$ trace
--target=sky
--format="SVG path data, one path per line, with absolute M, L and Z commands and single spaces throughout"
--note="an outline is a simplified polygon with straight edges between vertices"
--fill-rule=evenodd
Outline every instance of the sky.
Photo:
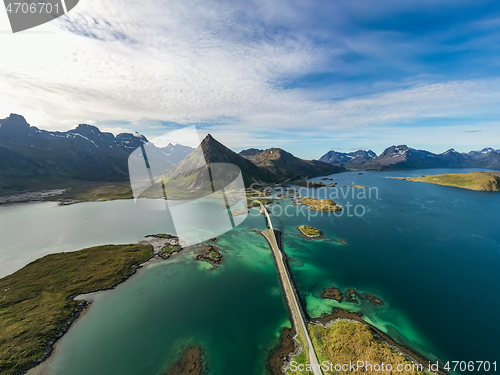
M 424 0 L 333 1 L 297 0 L 160 0 L 124 1 L 81 0 L 69 14 L 51 22 L 23 32 L 12 34 L 6 13 L 0 11 L 0 119 L 14 112 L 23 115 L 31 125 L 48 130 L 68 130 L 83 122 L 114 133 L 137 131 L 152 140 L 173 130 L 195 125 L 202 134 L 209 133 L 232 149 L 280 147 L 300 157 L 316 159 L 331 149 L 345 152 L 370 148 L 378 154 L 391 145 L 405 144 L 434 152 L 443 152 L 450 148 L 463 152 L 486 147 L 500 148 L 500 1 Z

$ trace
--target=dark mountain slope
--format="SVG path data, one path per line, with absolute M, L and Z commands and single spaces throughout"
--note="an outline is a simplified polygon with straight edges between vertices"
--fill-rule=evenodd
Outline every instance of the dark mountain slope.
M 49 132 L 30 126 L 22 116 L 12 114 L 7 118 L 0 121 L 0 173 L 3 178 L 23 176 L 49 177 L 63 179 L 67 178 L 71 179 L 91 181 L 124 181 L 128 179 L 127 159 L 130 152 L 148 141 L 141 135 L 121 134 L 116 137 L 110 133 L 104 133 L 94 126 L 86 125 L 79 125 L 76 129 L 65 132 Z
M 280 180 L 309 178 L 319 176 L 327 175 L 340 172 L 345 170 L 344 168 L 320 161 L 312 160 L 305 160 L 298 158 L 291 154 L 279 148 L 270 148 L 260 153 L 253 158 L 253 162 L 260 167 L 268 169 L 270 171 Z

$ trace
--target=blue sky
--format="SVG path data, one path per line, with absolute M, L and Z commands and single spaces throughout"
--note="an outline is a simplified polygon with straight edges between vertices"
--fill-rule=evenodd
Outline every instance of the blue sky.
M 342 151 L 369 148 L 379 153 L 392 144 L 403 144 L 442 153 L 450 148 L 465 151 L 487 147 L 500 148 L 500 3 L 496 1 L 355 1 L 244 1 L 150 0 L 143 2 L 117 0 L 111 4 L 98 0 L 81 0 L 78 6 L 66 16 L 28 32 L 10 35 L 6 16 L 0 19 L 0 39 L 4 56 L 0 61 L 0 118 L 12 112 L 23 114 L 32 125 L 53 130 L 73 129 L 78 123 L 92 123 L 108 131 L 139 131 L 151 139 L 172 130 L 195 124 L 202 134 L 209 132 L 233 149 L 279 147 L 305 158 L 318 158 L 331 148 Z

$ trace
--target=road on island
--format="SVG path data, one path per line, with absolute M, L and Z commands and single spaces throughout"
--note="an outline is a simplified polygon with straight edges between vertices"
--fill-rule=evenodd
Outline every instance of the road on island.
M 299 302 L 289 274 L 284 262 L 282 250 L 279 247 L 270 217 L 267 210 L 262 203 L 260 212 L 265 214 L 269 228 L 270 229 L 262 232 L 268 241 L 272 250 L 285 291 L 285 295 L 288 302 L 294 324 L 298 333 L 302 338 L 309 356 L 309 363 L 311 364 L 314 375 L 322 375 L 322 373 L 314 348 L 310 339 Z

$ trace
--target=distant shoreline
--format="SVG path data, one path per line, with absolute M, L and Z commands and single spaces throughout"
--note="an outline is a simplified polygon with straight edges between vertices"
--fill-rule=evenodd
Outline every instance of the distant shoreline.
M 496 192 L 500 191 L 500 172 L 496 172 L 492 171 L 488 172 L 476 172 L 455 173 L 428 175 L 422 175 L 418 177 L 393 177 L 387 176 L 388 179 L 395 179 L 416 182 L 422 182 L 436 185 L 459 188 L 468 190 L 479 191 Z

